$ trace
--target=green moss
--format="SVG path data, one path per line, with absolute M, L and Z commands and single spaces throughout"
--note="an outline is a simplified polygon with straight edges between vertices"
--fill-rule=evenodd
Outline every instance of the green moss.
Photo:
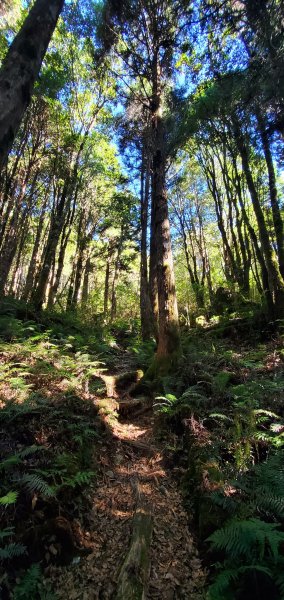
M 174 372 L 177 368 L 179 363 L 180 357 L 180 351 L 176 351 L 167 356 L 159 356 L 157 353 L 154 357 L 152 362 L 150 366 L 146 372 L 143 379 L 147 381 L 153 381 L 158 380 L 162 377 Z

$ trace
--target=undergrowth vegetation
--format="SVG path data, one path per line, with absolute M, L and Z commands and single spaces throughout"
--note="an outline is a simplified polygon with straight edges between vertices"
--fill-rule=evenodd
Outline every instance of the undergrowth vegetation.
M 159 378 L 154 406 L 157 434 L 163 439 L 169 466 L 178 467 L 189 515 L 194 515 L 193 521 L 209 573 L 208 600 L 245 599 L 272 600 L 284 597 L 284 412 L 283 337 L 279 331 L 254 326 L 252 316 L 182 332 L 182 354 L 177 372 Z M 98 406 L 103 406 L 106 390 L 101 374 L 107 369 L 119 374 L 130 365 L 145 371 L 150 363 L 155 346 L 154 342 L 141 342 L 137 323 L 122 322 L 105 326 L 83 321 L 77 316 L 45 312 L 39 318 L 20 303 L 4 301 L 0 308 L 0 476 L 0 580 L 1 598 L 50 600 L 56 598 L 43 576 L 53 564 L 67 564 L 81 554 L 89 551 L 89 540 L 83 533 L 89 528 L 88 515 L 96 485 L 96 450 L 103 442 L 104 432 Z
M 223 328 L 199 329 L 183 336 L 183 356 L 178 373 L 163 380 L 163 394 L 156 397 L 154 408 L 161 428 L 168 442 L 168 455 L 173 465 L 179 460 L 182 473 L 185 498 L 190 513 L 194 514 L 197 534 L 201 542 L 211 574 L 208 596 L 209 600 L 283 598 L 284 594 L 283 564 L 284 560 L 284 416 L 283 335 L 253 326 L 255 322 L 251 319 L 246 321 L 247 335 L 243 329 L 243 321 L 232 326 L 228 321 Z M 169 443 L 169 430 L 172 437 Z
M 88 551 L 88 541 L 84 537 L 84 529 L 88 527 L 87 516 L 91 498 L 90 490 L 94 488 L 96 481 L 96 446 L 101 443 L 103 431 L 94 401 L 94 393 L 103 395 L 105 391 L 102 381 L 98 384 L 97 374 L 103 371 L 108 360 L 115 361 L 115 343 L 109 332 L 102 332 L 83 324 L 73 315 L 46 314 L 39 319 L 28 311 L 21 303 L 4 301 L 0 308 L 0 536 L 0 598 L 29 599 L 40 598 L 44 600 L 55 597 L 43 583 L 42 572 L 51 564 L 67 564 L 75 555 Z

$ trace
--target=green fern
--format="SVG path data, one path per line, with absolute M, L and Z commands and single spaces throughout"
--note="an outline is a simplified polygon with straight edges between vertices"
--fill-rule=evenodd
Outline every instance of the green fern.
M 236 487 L 242 491 L 247 496 L 247 501 L 251 506 L 252 512 L 257 511 L 264 514 L 269 514 L 274 518 L 284 518 L 284 453 L 281 451 L 267 459 L 267 461 L 254 466 L 251 470 L 238 479 L 235 483 Z
M 238 559 L 242 556 L 245 560 L 254 558 L 262 561 L 266 552 L 271 556 L 276 563 L 279 555 L 279 546 L 284 543 L 284 533 L 278 530 L 280 525 L 277 523 L 267 523 L 258 519 L 241 520 L 233 520 L 222 528 L 216 531 L 207 539 L 211 544 L 211 550 L 224 550 L 232 559 Z
M 19 543 L 11 542 L 13 543 L 8 544 L 1 548 L 0 549 L 0 560 L 10 560 L 14 558 L 22 555 L 26 553 L 27 549 L 26 548 L 23 544 Z
M 78 471 L 74 476 L 70 477 L 64 477 L 62 481 L 62 484 L 58 486 L 57 490 L 67 486 L 72 488 L 81 487 L 88 485 L 92 480 L 94 476 L 94 472 L 92 471 Z
M 0 531 L 0 540 L 2 540 L 6 538 L 7 537 L 11 537 L 14 533 L 14 528 L 12 527 L 8 527 Z
M 40 567 L 38 564 L 33 564 L 26 572 L 20 581 L 14 589 L 13 594 L 13 600 L 29 600 L 35 597 L 37 590 L 39 581 L 41 580 L 42 575 Z
M 276 573 L 275 576 L 275 582 L 279 590 L 281 595 L 281 596 L 279 597 L 284 598 L 284 574 L 283 570 L 281 571 Z
M 45 481 L 36 473 L 32 474 L 26 474 L 21 477 L 20 482 L 25 488 L 28 492 L 33 493 L 37 492 L 47 497 L 51 497 L 55 495 L 55 493 L 51 486 Z
M 23 449 L 23 450 L 8 457 L 0 462 L 0 471 L 2 470 L 6 470 L 13 466 L 21 464 L 25 458 L 39 451 L 44 449 L 44 448 L 40 446 L 33 445 Z
M 258 519 L 239 520 L 235 519 L 222 528 L 214 532 L 208 539 L 211 544 L 211 550 L 225 553 L 224 562 L 216 565 L 217 574 L 213 583 L 208 589 L 209 600 L 221 600 L 235 598 L 236 590 L 240 590 L 240 586 L 248 587 L 247 575 L 252 572 L 254 576 L 250 581 L 249 593 L 253 598 L 259 585 L 258 577 L 263 574 L 278 586 L 279 591 L 284 590 L 284 579 L 282 574 L 284 561 L 279 551 L 284 541 L 284 533 L 279 530 L 280 525 L 276 523 L 267 523 Z
M 16 502 L 19 493 L 16 491 L 10 491 L 4 496 L 0 497 L 0 505 L 5 506 L 7 506 Z
M 271 579 L 273 579 L 273 572 L 267 567 L 256 564 L 254 564 L 247 566 L 241 566 L 237 568 L 222 568 L 221 572 L 217 576 L 213 584 L 209 587 L 208 594 L 209 600 L 235 600 L 236 595 L 234 587 L 238 582 L 240 578 L 249 572 L 259 573 L 263 573 Z

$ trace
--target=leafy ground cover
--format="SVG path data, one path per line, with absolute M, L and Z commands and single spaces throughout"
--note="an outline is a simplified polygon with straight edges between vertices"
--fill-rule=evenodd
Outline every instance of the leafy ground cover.
M 175 437 L 168 454 L 173 465 L 179 463 L 183 474 L 182 483 L 189 513 L 194 515 L 194 523 L 211 576 L 211 582 L 207 594 L 210 599 L 241 598 L 283 598 L 284 482 L 283 460 L 284 418 L 283 335 L 253 328 L 253 320 L 247 323 L 247 336 L 243 330 L 243 322 L 230 327 L 230 335 L 219 329 L 193 333 L 183 338 L 183 359 L 176 376 L 164 380 L 164 394 L 156 399 L 155 409 L 167 437 L 169 429 Z
M 90 504 L 91 491 L 96 484 L 96 448 L 101 443 L 102 429 L 90 384 L 91 376 L 103 367 L 100 359 L 96 340 L 92 342 L 81 327 L 80 333 L 76 323 L 64 322 L 64 318 L 58 320 L 46 318 L 40 322 L 29 319 L 17 318 L 18 306 L 4 303 L 0 320 L 0 394 L 1 398 L 0 427 L 1 431 L 0 454 L 1 481 L 0 486 L 1 544 L 0 549 L 1 569 L 0 574 L 1 597 L 26 598 L 49 598 L 51 592 L 42 587 L 41 571 L 51 564 L 67 564 L 77 553 L 88 551 L 90 540 L 82 533 L 88 529 L 88 508 Z
M 137 396 L 137 381 L 150 362 L 155 344 L 141 342 L 136 326 L 122 323 L 103 329 L 70 315 L 46 314 L 39 319 L 34 314 L 24 313 L 22 305 L 6 303 L 0 309 L 0 426 L 1 430 L 0 539 L 0 583 L 2 598 L 48 600 L 69 597 L 74 599 L 111 598 L 115 592 L 121 567 L 129 546 L 137 499 L 137 485 L 147 499 L 153 519 L 153 533 L 150 550 L 149 598 L 199 598 L 217 599 L 281 598 L 283 594 L 284 492 L 283 452 L 284 432 L 283 337 L 279 331 L 256 327 L 252 318 L 228 321 L 209 328 L 200 327 L 182 335 L 182 357 L 176 373 L 160 379 L 142 398 Z M 197 542 L 203 558 L 203 568 L 197 551 Z

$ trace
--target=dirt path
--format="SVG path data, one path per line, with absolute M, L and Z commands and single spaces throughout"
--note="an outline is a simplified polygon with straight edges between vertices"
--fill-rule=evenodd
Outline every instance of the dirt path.
M 83 533 L 88 540 L 91 553 L 83 557 L 76 557 L 71 565 L 64 567 L 51 568 L 50 575 L 60 600 L 103 600 L 116 598 L 120 571 L 131 544 L 133 529 L 133 518 L 137 505 L 137 485 L 146 502 L 152 521 L 152 537 L 149 553 L 151 567 L 148 576 L 148 594 L 142 598 L 162 600 L 185 599 L 199 600 L 204 597 L 204 585 L 205 577 L 194 541 L 188 529 L 188 517 L 182 505 L 182 499 L 176 483 L 170 473 L 166 471 L 163 465 L 162 447 L 154 438 L 154 418 L 151 412 L 142 415 L 117 418 L 114 411 L 118 399 L 112 398 L 103 402 L 102 415 L 109 433 L 107 442 L 102 445 L 97 461 L 100 470 L 97 485 L 92 494 L 92 510 L 88 517 L 89 531 Z M 108 389 L 111 389 L 111 382 L 108 376 Z

